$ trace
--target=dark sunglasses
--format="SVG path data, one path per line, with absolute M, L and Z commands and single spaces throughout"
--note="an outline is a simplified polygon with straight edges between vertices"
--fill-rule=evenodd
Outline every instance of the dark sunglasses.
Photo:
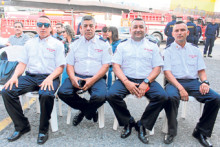
M 63 31 L 60 33 L 65 33 L 67 31 Z
M 38 21 L 37 26 L 41 28 L 44 24 L 45 29 L 46 28 L 49 28 L 50 27 L 50 23 L 43 23 L 39 22 Z

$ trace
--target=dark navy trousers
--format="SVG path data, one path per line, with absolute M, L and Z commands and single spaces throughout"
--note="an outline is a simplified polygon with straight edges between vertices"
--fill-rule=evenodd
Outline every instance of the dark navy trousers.
M 212 49 L 214 45 L 215 37 L 215 36 L 211 37 L 207 37 L 206 39 L 206 42 L 204 50 L 204 54 L 206 54 L 208 50 L 208 54 L 208 55 L 212 53 Z M 209 47 L 209 51 L 208 49 Z
M 106 81 L 104 78 L 99 79 L 95 84 L 88 89 L 88 91 L 91 97 L 90 96 L 90 100 L 86 100 L 85 98 L 81 98 L 77 93 L 78 89 L 79 91 L 80 89 L 75 88 L 72 84 L 69 78 L 67 78 L 62 85 L 58 91 L 58 95 L 61 100 L 62 100 L 71 107 L 75 109 L 77 109 L 83 112 L 86 118 L 90 120 L 95 114 L 98 108 L 104 104 L 105 102 L 105 98 L 107 90 Z M 76 75 L 79 77 L 84 78 L 88 78 L 92 76 L 86 76 Z
M 202 95 L 199 91 L 200 84 L 202 84 L 196 79 L 192 79 L 194 80 L 178 80 L 178 81 L 185 89 L 188 92 L 189 96 L 193 96 L 194 97 L 200 102 L 205 104 L 203 112 L 198 123 L 197 124 L 196 128 L 204 135 L 208 137 L 211 137 L 212 132 L 217 115 L 219 110 L 220 104 L 220 95 L 211 89 L 210 90 L 206 95 Z M 172 85 L 173 84 L 168 83 L 165 88 L 169 98 L 166 105 L 165 104 L 165 109 L 168 120 L 168 133 L 175 136 L 177 133 L 177 119 L 178 109 L 181 97 L 180 97 L 178 89 Z
M 15 128 L 16 131 L 20 131 L 24 129 L 29 123 L 28 119 L 24 116 L 23 112 L 22 107 L 19 100 L 19 96 L 28 92 L 38 91 L 39 95 L 40 107 L 41 114 L 40 112 L 40 120 L 39 133 L 45 133 L 48 131 L 49 127 L 49 121 L 51 117 L 51 113 L 53 108 L 54 100 L 55 96 L 54 95 L 59 85 L 59 78 L 56 78 L 53 82 L 53 84 L 54 90 L 49 91 L 48 89 L 45 91 L 40 89 L 39 85 L 45 80 L 48 75 L 46 74 L 33 74 L 27 73 L 27 75 L 25 76 L 20 76 L 18 79 L 18 89 L 14 84 L 12 90 L 7 89 L 7 90 L 3 89 L 2 91 L 2 95 L 6 109 L 14 124 Z
M 140 120 L 142 125 L 149 130 L 152 130 L 153 127 L 160 112 L 164 107 L 164 105 L 168 98 L 166 93 L 159 83 L 155 81 L 150 84 L 150 89 L 145 95 L 150 101 L 143 114 Z M 116 116 L 120 126 L 124 126 L 128 124 L 131 117 L 131 115 L 124 100 L 123 99 L 130 93 L 124 85 L 120 80 L 116 80 L 114 84 L 111 87 L 107 94 L 107 100 L 113 109 L 114 112 Z M 141 84 L 142 83 L 144 79 L 136 79 L 128 78 L 130 81 Z

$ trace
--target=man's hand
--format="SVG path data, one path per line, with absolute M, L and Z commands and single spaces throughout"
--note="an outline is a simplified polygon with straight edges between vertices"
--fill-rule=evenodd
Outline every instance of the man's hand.
M 139 84 L 132 82 L 128 80 L 127 79 L 124 83 L 125 86 L 133 96 L 135 94 L 138 98 L 140 94 L 140 91 L 137 87 Z
M 83 79 L 76 76 L 75 76 L 71 79 L 70 80 L 72 84 L 75 88 L 81 89 L 83 88 L 79 87 L 78 81 L 81 79 L 82 81 Z
M 8 46 L 11 46 L 11 44 L 9 42 L 4 45 Z
M 190 100 L 189 99 L 189 96 L 187 92 L 183 87 L 180 91 L 179 89 L 180 97 L 181 95 L 181 100 L 186 101 Z
M 147 84 L 144 82 L 142 82 L 138 88 L 140 91 L 138 98 L 139 97 L 140 98 L 145 95 L 146 91 L 145 93 L 146 90 L 149 86 L 149 84 Z
M 208 93 L 209 91 L 209 85 L 205 83 L 202 83 L 200 86 L 200 90 L 199 90 L 202 95 L 204 95 Z
M 46 91 L 47 87 L 50 92 L 52 90 L 50 89 L 54 90 L 53 83 L 53 79 L 52 79 L 48 77 L 38 86 L 42 88 L 40 89 Z
M 87 79 L 82 79 L 86 81 L 85 85 L 81 88 L 85 91 L 86 91 L 95 83 L 93 79 L 91 78 L 85 78 Z
M 6 82 L 2 89 L 5 89 L 3 88 L 8 89 L 9 86 L 9 90 L 11 90 L 14 83 L 17 88 L 18 86 L 18 78 L 13 76 L 8 82 Z

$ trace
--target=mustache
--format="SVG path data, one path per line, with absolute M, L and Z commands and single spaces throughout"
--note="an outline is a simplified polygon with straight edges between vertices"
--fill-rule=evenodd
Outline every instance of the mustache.
M 136 31 L 135 34 L 143 34 L 143 32 L 141 31 Z

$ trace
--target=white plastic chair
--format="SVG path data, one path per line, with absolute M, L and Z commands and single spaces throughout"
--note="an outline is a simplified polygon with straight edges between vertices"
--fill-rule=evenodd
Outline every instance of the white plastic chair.
M 105 111 L 104 108 L 104 103 L 102 106 L 98 108 L 98 118 L 99 128 L 103 128 L 105 124 L 104 111 Z M 67 118 L 67 124 L 70 124 L 71 118 L 71 113 L 72 109 L 69 105 L 68 107 Z M 81 97 L 86 97 L 84 95 L 88 94 L 88 92 L 84 93 L 83 94 Z M 62 108 L 61 109 L 62 111 Z
M 182 109 L 181 118 L 186 119 L 186 116 L 187 104 L 192 101 L 196 101 L 196 99 L 194 97 L 190 96 L 189 96 L 189 101 L 181 101 L 182 105 Z M 168 121 L 166 116 L 165 114 L 164 118 L 162 132 L 167 133 L 168 133 L 168 122 L 166 121 Z M 200 116 L 201 116 L 203 111 L 204 105 L 203 103 L 200 103 Z
M 119 123 L 118 125 L 118 121 L 116 117 L 117 116 L 114 117 L 113 130 L 117 130 Z M 126 104 L 128 101 L 128 99 L 133 98 L 133 99 L 137 99 L 135 95 L 132 95 L 130 94 L 126 96 L 124 100 L 125 100 Z M 149 134 L 152 135 L 154 135 L 154 127 L 150 132 Z M 141 98 L 145 98 L 147 100 L 146 105 L 147 106 L 149 102 L 149 100 L 144 96 Z

